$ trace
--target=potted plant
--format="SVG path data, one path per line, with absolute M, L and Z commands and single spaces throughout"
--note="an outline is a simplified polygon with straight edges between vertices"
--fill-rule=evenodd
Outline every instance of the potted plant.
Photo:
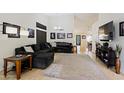
M 116 60 L 115 65 L 116 73 L 119 74 L 120 74 L 120 66 L 121 68 L 120 56 L 122 49 L 122 47 L 118 44 L 117 43 L 115 51 L 116 55 Z

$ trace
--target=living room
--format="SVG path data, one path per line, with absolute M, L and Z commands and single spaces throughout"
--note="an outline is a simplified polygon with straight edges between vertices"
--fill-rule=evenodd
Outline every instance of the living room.
M 67 64 L 63 62 L 68 60 L 72 61 L 68 58 L 72 58 L 74 62 L 76 61 L 80 59 L 79 57 L 75 57 L 74 55 L 81 55 L 87 53 L 87 51 L 91 53 L 93 55 L 95 55 L 96 51 L 96 42 L 98 42 L 102 45 L 104 43 L 108 42 L 110 48 L 111 46 L 114 51 L 116 48 L 116 44 L 118 44 L 122 47 L 122 51 L 120 57 L 121 63 L 119 71 L 119 75 L 114 72 L 111 68 L 109 69 L 105 68 L 111 73 L 117 77 L 121 79 L 123 78 L 124 69 L 123 64 L 123 60 L 124 60 L 122 56 L 123 54 L 123 43 L 122 36 L 119 36 L 119 30 L 120 32 L 119 25 L 122 21 L 123 23 L 123 18 L 124 14 L 122 13 L 1 13 L 0 16 L 1 16 L 0 21 L 1 19 L 0 34 L 0 39 L 1 45 L 0 52 L 1 50 L 0 57 L 0 69 L 2 74 L 3 72 L 4 63 L 3 59 L 7 57 L 14 56 L 16 53 L 15 49 L 26 45 L 30 45 L 38 43 L 49 42 L 49 43 L 54 49 L 55 54 L 54 55 L 55 58 L 51 59 L 53 61 L 44 67 L 43 62 L 37 62 L 38 61 L 44 61 L 38 59 L 41 57 L 37 57 L 33 58 L 33 60 L 38 63 L 32 66 L 35 67 L 44 69 L 51 68 L 49 69 L 54 68 L 54 70 L 50 70 L 54 72 L 54 73 L 50 72 L 53 77 L 48 77 L 44 79 L 106 79 L 99 77 L 95 78 L 89 77 L 85 78 L 79 77 L 78 76 L 80 69 L 79 69 L 78 73 L 74 74 L 78 77 L 70 78 L 70 77 L 57 78 L 56 73 L 60 73 L 59 71 L 61 70 L 62 66 L 52 63 L 62 58 L 66 58 L 67 55 L 68 57 L 65 61 L 64 59 L 62 64 L 60 61 L 60 64 L 72 65 L 71 64 Z M 99 40 L 99 35 L 98 30 L 99 32 L 99 27 L 110 22 L 113 21 L 113 25 L 115 29 L 113 35 L 113 40 L 105 41 L 103 41 Z M 3 29 L 6 23 L 9 26 L 8 24 L 16 25 L 20 26 L 20 34 L 19 38 L 11 36 L 8 35 L 7 30 Z M 1 79 L 16 79 L 16 75 L 14 71 L 14 75 L 9 75 L 13 77 L 11 78 L 4 78 L 4 75 L 1 75 Z M 31 37 L 27 36 L 28 29 L 32 29 L 33 31 L 33 36 Z M 45 32 L 45 34 L 41 35 L 42 38 L 39 37 L 40 35 L 39 30 L 43 30 L 41 32 Z M 64 44 L 65 45 L 69 45 L 67 49 L 59 46 Z M 11 64 L 7 67 L 12 68 L 13 68 L 13 64 Z M 71 67 L 69 70 L 68 68 L 68 73 L 70 74 Z M 99 60 L 94 60 L 100 63 Z M 91 46 L 88 47 L 89 42 Z M 48 56 L 45 56 L 49 58 L 48 55 L 50 54 L 46 54 Z M 73 57 L 77 60 L 74 61 Z M 45 54 L 40 54 L 41 56 Z M 73 63 L 72 67 L 75 65 Z M 67 73 L 66 71 L 62 73 Z M 33 77 L 29 75 L 30 78 Z M 88 57 L 84 56 L 85 57 L 84 59 Z M 102 63 L 102 66 L 107 67 L 103 65 Z M 28 77 L 28 75 L 24 75 L 26 76 Z M 57 46 L 58 44 L 58 47 L 54 47 Z M 76 37 L 79 36 L 79 38 Z M 90 38 L 87 37 L 90 36 Z M 95 58 L 94 56 L 93 59 Z
M 59 0 L 0 0 L 0 46 L 0 81 L 1 92 L 11 92 L 16 93 L 31 92 L 29 93 L 40 92 L 50 93 L 52 92 L 56 93 L 60 92 L 64 93 L 65 92 L 73 93 L 78 92 L 94 93 L 105 92 L 123 92 L 124 68 L 123 58 L 124 52 L 124 47 L 123 43 L 124 29 L 123 30 L 124 19 L 123 0 Z
M 41 13 L 37 14 L 39 13 L 30 14 L 32 13 L 19 13 L 21 14 L 15 13 L 2 13 L 0 14 L 1 18 L 1 31 L 0 35 L 1 37 L 1 41 L 2 49 L 1 47 L 0 66 L 0 70 L 3 71 L 3 68 L 4 64 L 3 59 L 10 56 L 15 55 L 15 51 L 13 51 L 17 48 L 25 45 L 34 44 L 38 42 L 36 36 L 37 38 L 37 32 L 35 30 L 34 36 L 33 38 L 29 38 L 29 37 L 23 34 L 23 33 L 27 31 L 28 28 L 33 29 L 40 29 L 34 26 L 36 26 L 37 22 L 40 23 L 47 27 L 47 30 L 41 29 L 45 32 L 47 32 L 46 38 L 47 42 L 53 42 L 51 43 L 58 42 L 63 42 L 72 43 L 73 46 L 77 44 L 76 43 L 75 37 L 76 39 L 76 34 L 80 35 L 81 34 L 86 35 L 86 33 L 82 32 L 81 33 L 82 27 L 80 26 L 82 26 L 79 19 L 77 19 L 78 15 L 75 19 L 74 16 L 74 14 L 70 14 L 62 13 L 59 14 L 55 13 L 56 14 L 52 13 L 53 14 L 47 13 L 48 14 Z M 21 32 L 19 38 L 15 37 L 9 37 L 6 30 L 4 33 L 4 23 L 15 25 L 16 25 L 20 26 Z M 64 38 L 59 38 L 57 35 L 57 33 L 64 33 Z M 54 33 L 55 35 L 55 37 L 51 39 L 51 33 Z M 83 26 L 83 29 L 87 30 L 89 29 L 85 26 Z M 84 47 L 82 52 L 84 52 L 86 47 L 86 43 Z M 60 27 L 59 29 L 55 29 L 56 27 Z M 70 37 L 67 36 L 67 34 L 70 34 Z M 84 38 L 83 42 L 87 43 L 86 42 Z M 88 20 L 83 20 L 82 18 L 82 20 L 86 22 Z M 74 31 L 75 28 L 78 31 Z M 72 52 L 72 48 L 71 50 L 68 52 Z M 75 21 L 77 22 L 75 26 Z M 85 19 L 87 17 L 83 18 Z M 90 14 L 85 14 L 88 15 Z M 10 45 L 11 42 L 11 47 Z M 79 51 L 80 53 L 80 48 Z M 93 15 L 94 17 L 94 14 Z M 78 28 L 80 29 L 77 29 Z M 6 49 L 3 49 L 4 48 Z M 59 52 L 59 49 L 58 50 Z M 11 68 L 11 65 L 10 66 Z

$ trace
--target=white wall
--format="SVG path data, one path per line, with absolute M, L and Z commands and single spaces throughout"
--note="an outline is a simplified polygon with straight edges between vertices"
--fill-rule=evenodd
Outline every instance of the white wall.
M 98 41 L 98 30 L 99 26 L 104 24 L 113 20 L 115 28 L 115 35 L 114 40 L 110 43 L 110 47 L 111 45 L 114 49 L 116 44 L 120 44 L 121 45 L 123 49 L 122 50 L 121 57 L 120 57 L 122 65 L 121 63 L 121 72 L 124 73 L 124 56 L 123 58 L 124 52 L 124 36 L 120 37 L 119 34 L 119 22 L 124 21 L 124 13 L 101 13 L 103 14 L 99 14 L 99 18 L 97 22 L 94 24 L 93 23 L 92 29 L 93 39 L 94 43 L 93 41 L 93 52 L 95 52 L 95 43 L 94 42 L 97 41 Z
M 92 35 L 92 52 L 95 53 L 96 47 L 95 43 L 96 44 L 97 41 L 98 43 L 98 28 L 99 26 L 98 21 L 96 22 L 92 25 L 91 33 Z
M 45 15 L 41 14 L 2 14 L 1 12 L 0 17 L 0 24 L 2 24 L 2 22 L 6 22 L 19 25 L 25 28 L 31 28 L 36 29 L 36 21 L 41 23 L 45 25 L 47 25 L 47 17 Z M 7 35 L 3 35 L 2 32 L 1 32 L 0 33 L 0 70 L 4 69 L 3 68 L 3 58 L 6 57 L 14 55 L 14 49 L 21 46 L 29 44 L 32 44 L 36 42 L 36 39 L 34 38 L 29 38 L 25 36 L 21 36 L 21 38 L 8 38 Z M 1 31 L 2 31 L 2 25 L 0 28 L 0 32 Z
M 73 43 L 74 42 L 73 38 L 67 38 L 67 33 L 73 33 L 74 29 L 74 19 L 73 15 L 69 14 L 60 14 L 56 15 L 50 16 L 49 17 L 48 21 L 49 19 L 48 24 L 48 31 L 47 35 L 48 33 L 47 37 L 47 41 L 50 42 L 55 42 L 53 41 L 60 42 L 58 41 L 63 42 L 69 42 Z M 65 33 L 66 35 L 65 39 L 57 39 L 57 33 Z M 55 31 L 54 28 L 55 26 L 59 26 L 63 28 L 65 29 L 62 31 Z M 50 34 L 51 32 L 55 32 L 56 34 L 56 39 L 50 39 Z
M 88 25 L 84 23 L 83 22 L 82 20 L 77 17 L 75 17 L 74 20 L 74 32 L 76 33 L 80 33 L 87 34 L 88 30 Z

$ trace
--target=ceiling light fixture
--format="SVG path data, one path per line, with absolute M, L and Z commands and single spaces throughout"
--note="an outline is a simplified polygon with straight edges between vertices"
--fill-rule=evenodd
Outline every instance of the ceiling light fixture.
M 55 25 L 54 30 L 63 31 L 64 29 L 60 26 L 56 26 Z

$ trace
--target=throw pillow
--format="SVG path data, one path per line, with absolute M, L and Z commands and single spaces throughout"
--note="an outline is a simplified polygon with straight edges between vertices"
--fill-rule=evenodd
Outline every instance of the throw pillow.
M 45 44 L 47 48 L 51 48 L 50 44 L 49 43 L 45 43 Z
M 56 42 L 51 42 L 52 47 L 56 47 Z
M 34 52 L 31 46 L 25 46 L 24 48 L 26 52 Z

